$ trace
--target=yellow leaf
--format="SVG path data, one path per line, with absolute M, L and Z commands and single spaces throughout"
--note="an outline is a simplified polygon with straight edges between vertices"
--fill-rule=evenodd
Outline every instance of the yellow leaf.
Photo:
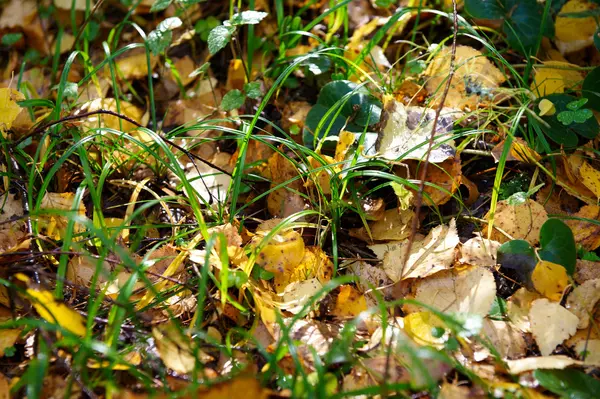
M 262 249 L 258 255 L 257 263 L 266 270 L 270 272 L 277 272 L 281 273 L 287 270 L 292 270 L 299 265 L 303 258 L 305 250 L 304 242 L 300 234 L 291 230 L 274 235 Z M 253 240 L 256 245 L 263 239 L 255 236 Z
M 548 218 L 547 213 L 543 206 L 535 201 L 529 199 L 525 202 L 518 205 L 510 205 L 507 200 L 499 201 L 497 204 L 495 215 L 488 213 L 485 218 L 489 220 L 493 217 L 494 227 L 490 239 L 503 243 L 510 240 L 502 231 L 506 233 L 513 239 L 523 239 L 534 245 L 539 242 L 539 233 L 543 224 Z
M 332 312 L 333 315 L 341 318 L 346 317 L 354 317 L 367 309 L 366 297 L 362 294 L 351 285 L 344 285 L 340 287 L 340 292 L 337 298 L 335 306 Z
M 532 304 L 529 315 L 531 326 L 533 336 L 543 357 L 551 354 L 557 346 L 561 344 L 577 331 L 578 317 L 563 307 L 557 302 L 551 302 L 545 298 L 535 300 Z
M 555 105 L 549 100 L 544 98 L 539 102 L 538 107 L 540 111 L 539 114 L 541 116 L 549 116 L 553 115 L 556 111 Z
M 531 90 L 540 97 L 556 93 L 563 93 L 565 89 L 569 89 L 578 87 L 578 84 L 583 81 L 583 76 L 578 70 L 572 70 L 577 67 L 566 62 L 556 61 L 544 61 L 544 67 L 535 68 L 534 80 L 531 85 Z M 555 65 L 555 68 L 550 67 Z
M 554 301 L 560 301 L 565 289 L 569 284 L 568 276 L 566 270 L 563 266 L 547 261 L 540 261 L 536 266 L 531 277 L 534 287 L 539 293 Z
M 572 230 L 576 243 L 579 244 L 588 251 L 593 251 L 599 247 L 600 247 L 600 224 L 597 223 L 600 221 L 600 207 L 596 205 L 585 205 L 576 213 L 572 215 L 577 218 L 588 219 L 596 222 L 589 222 L 582 220 L 566 220 L 565 222 Z
M 80 112 L 91 112 L 101 110 L 109 110 L 123 115 L 143 126 L 147 124 L 148 117 L 143 110 L 128 102 L 121 100 L 118 104 L 115 98 L 97 98 L 82 105 Z M 87 118 L 83 125 L 89 129 L 96 128 L 101 126 L 119 131 L 127 132 L 136 129 L 136 125 L 128 121 L 113 115 L 92 115 Z
M 73 333 L 80 336 L 85 336 L 87 331 L 83 317 L 78 313 L 68 307 L 64 303 L 56 301 L 53 295 L 50 291 L 42 290 L 32 287 L 26 289 L 27 294 L 33 299 L 32 304 L 39 316 L 51 323 L 56 324 Z M 29 284 L 29 278 L 20 273 L 14 277 Z
M 45 231 L 47 235 L 57 240 L 64 239 L 68 227 L 69 217 L 56 214 L 41 215 L 38 221 L 40 225 Z M 52 211 L 60 211 L 66 213 L 72 212 L 73 203 L 75 199 L 75 193 L 53 193 L 47 192 L 43 198 L 40 207 L 41 210 Z M 84 204 L 81 201 L 75 211 L 79 217 L 85 217 L 86 211 Z M 76 234 L 85 231 L 84 226 L 80 223 L 75 222 L 72 232 Z
M 9 88 L 0 88 L 0 132 L 4 133 L 11 128 L 13 123 L 21 111 L 21 107 L 17 103 L 17 101 L 21 101 L 25 99 L 24 95 L 16 90 Z
M 337 162 L 343 162 L 350 147 L 355 141 L 355 136 L 352 132 L 342 131 L 339 135 L 338 142 L 336 146 L 335 154 L 334 159 Z
M 474 109 L 481 104 L 487 104 L 494 99 L 495 89 L 505 81 L 505 77 L 499 69 L 486 57 L 479 51 L 467 46 L 457 46 L 456 53 L 456 69 L 445 104 L 446 107 L 462 109 L 466 107 Z M 450 47 L 445 47 L 437 53 L 424 74 L 429 77 L 426 84 L 426 88 L 429 93 L 435 93 L 435 102 L 439 102 L 450 70 Z
M 121 77 L 126 80 L 132 80 L 141 79 L 147 77 L 149 72 L 148 67 L 148 62 L 146 52 L 143 51 L 138 53 L 126 53 L 126 55 L 118 58 L 116 62 L 117 69 Z M 150 56 L 150 65 L 151 71 L 155 67 L 158 61 L 158 57 L 154 56 Z
M 274 279 L 275 288 L 277 293 L 282 293 L 290 283 L 302 281 L 313 278 L 317 278 L 322 285 L 330 280 L 333 274 L 333 264 L 324 251 L 320 247 L 314 246 L 310 247 L 306 247 L 300 264 L 292 268 L 287 269 L 282 273 L 276 273 Z
M 179 373 L 185 374 L 194 370 L 196 360 L 202 364 L 212 360 L 212 357 L 208 355 L 199 349 L 197 349 L 198 359 L 194 356 L 194 348 L 191 339 L 180 331 L 174 323 L 154 327 L 152 331 L 159 354 L 164 364 L 169 368 Z
M 407 315 L 404 319 L 404 331 L 417 343 L 423 345 L 430 345 L 438 348 L 442 348 L 445 341 L 445 337 L 436 337 L 431 333 L 435 327 L 444 328 L 444 324 L 437 316 L 432 313 L 427 311 L 422 312 L 417 312 Z
M 588 162 L 584 161 L 579 169 L 579 173 L 581 177 L 583 185 L 591 191 L 596 195 L 596 197 L 600 198 L 600 172 L 591 166 Z
M 5 353 L 5 350 L 13 346 L 18 338 L 22 330 L 16 329 L 3 329 L 0 334 L 0 357 L 3 357 Z
M 577 51 L 593 44 L 593 36 L 597 28 L 596 20 L 591 16 L 584 18 L 575 18 L 564 16 L 560 14 L 575 13 L 579 13 L 595 9 L 597 6 L 590 1 L 582 0 L 570 0 L 563 6 L 559 12 L 555 22 L 555 30 L 556 46 L 563 54 Z

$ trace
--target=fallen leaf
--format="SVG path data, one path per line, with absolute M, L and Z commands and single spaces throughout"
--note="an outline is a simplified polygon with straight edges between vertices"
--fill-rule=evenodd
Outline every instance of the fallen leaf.
M 517 137 L 512 140 L 509 152 L 506 161 L 518 161 L 530 164 L 534 164 L 541 160 L 541 156 L 528 146 L 527 142 L 519 137 Z M 496 162 L 499 162 L 507 142 L 503 139 L 491 151 L 493 157 Z
M 124 80 L 128 81 L 146 78 L 149 74 L 148 63 L 150 63 L 150 71 L 152 71 L 158 62 L 158 56 L 150 55 L 149 61 L 145 51 L 133 52 L 128 52 L 117 58 L 115 64 L 120 77 Z
M 456 227 L 456 223 L 453 218 L 449 225 L 440 225 L 431 230 L 427 237 L 421 240 L 417 239 L 414 240 L 411 248 L 411 252 L 406 261 L 406 251 L 408 247 L 408 240 L 398 243 L 380 244 L 369 246 L 374 252 L 379 253 L 383 250 L 383 269 L 391 280 L 395 282 L 409 278 L 425 277 L 449 268 L 453 265 L 455 258 L 455 249 L 460 242 Z
M 558 355 L 554 356 L 549 356 L 529 357 L 516 360 L 508 360 L 506 361 L 510 374 L 518 374 L 539 369 L 563 369 L 575 365 L 581 365 L 581 362 L 572 358 L 562 355 Z
M 19 101 L 26 100 L 23 94 L 16 90 L 8 88 L 0 88 L 0 131 L 5 137 L 5 132 L 11 129 L 13 123 L 21 111 L 21 107 L 16 102 Z
M 527 348 L 525 340 L 521 331 L 516 329 L 508 322 L 496 320 L 492 320 L 485 318 L 483 325 L 483 333 L 489 338 L 492 345 L 499 353 L 503 359 L 512 359 L 522 357 L 525 353 Z
M 40 289 L 31 285 L 28 277 L 20 273 L 14 276 L 21 281 L 25 282 L 29 286 L 26 290 L 27 295 L 33 299 L 32 304 L 40 317 L 53 324 L 57 324 L 64 329 L 82 337 L 85 336 L 87 331 L 83 317 L 78 313 L 68 307 L 64 303 L 56 301 L 52 293 L 48 291 Z
M 283 273 L 290 270 L 294 270 L 302 261 L 305 251 L 305 246 L 301 236 L 298 232 L 291 230 L 286 231 L 281 231 L 273 236 L 262 248 L 259 253 L 257 259 L 257 263 L 267 271 L 277 273 Z M 257 246 L 265 238 L 256 236 L 252 240 L 253 245 Z
M 54 5 L 58 8 L 65 10 L 69 10 L 74 9 L 78 11 L 85 11 L 88 6 L 88 0 L 54 0 Z M 94 7 L 94 0 L 89 0 L 89 11 Z
M 565 290 L 569 284 L 569 280 L 566 269 L 562 266 L 548 261 L 539 261 L 533 271 L 531 278 L 534 287 L 536 291 L 553 301 L 560 301 Z
M 458 262 L 473 266 L 490 266 L 492 267 L 497 265 L 497 251 L 501 244 L 496 241 L 483 238 L 479 235 L 476 236 L 463 243 L 461 249 L 461 257 Z
M 590 314 L 593 314 L 593 311 L 596 304 L 600 299 L 600 279 L 586 280 L 582 285 L 577 286 L 569 295 L 565 307 L 572 313 L 579 318 L 579 322 L 577 326 L 578 329 L 583 329 L 588 327 L 590 320 Z
M 532 302 L 542 297 L 538 293 L 529 291 L 525 288 L 520 288 L 507 300 L 507 316 L 514 326 L 525 332 L 531 332 L 531 326 L 529 316 Z
M 572 230 L 576 243 L 580 245 L 585 249 L 592 252 L 600 246 L 600 207 L 596 205 L 585 205 L 577 212 L 571 216 L 584 219 L 590 219 L 596 221 L 596 223 L 588 222 L 581 220 L 570 219 L 564 221 Z
M 40 211 L 50 211 L 55 213 L 43 214 L 38 218 L 38 222 L 41 228 L 45 230 L 46 234 L 56 240 L 60 240 L 64 238 L 67 231 L 69 220 L 74 217 L 62 216 L 65 214 L 72 214 L 75 197 L 75 193 L 55 193 L 47 192 L 42 199 L 40 206 Z M 81 218 L 85 218 L 86 210 L 82 200 L 75 210 L 77 217 Z M 85 226 L 79 222 L 75 222 L 73 226 L 73 233 L 78 234 L 85 231 Z M 58 210 L 61 214 L 55 214 Z
M 2 374 L 0 372 L 0 399 L 10 399 L 10 387 L 8 379 Z
M 460 109 L 469 108 L 473 110 L 482 105 L 497 101 L 496 89 L 506 80 L 505 76 L 490 60 L 479 51 L 467 46 L 459 45 L 456 49 L 456 55 L 455 62 L 457 66 L 445 103 L 447 107 Z M 436 51 L 435 56 L 424 73 L 427 79 L 425 86 L 429 93 L 435 93 L 434 104 L 438 104 L 450 71 L 450 47 L 446 46 Z
M 335 162 L 341 162 L 345 160 L 349 150 L 352 145 L 355 141 L 355 134 L 345 131 L 341 131 L 338 137 L 338 142 L 336 146 L 335 154 L 334 158 Z
M 534 245 L 539 243 L 539 234 L 542 226 L 548 218 L 546 211 L 542 205 L 528 198 L 524 203 L 516 205 L 512 205 L 506 200 L 498 201 L 495 214 L 493 215 L 494 223 L 494 228 L 490 238 L 503 244 L 511 239 L 507 237 L 495 229 L 500 229 L 512 237 L 512 239 L 523 239 Z M 489 221 L 492 216 L 489 212 L 486 217 Z
M 116 113 L 119 113 L 140 124 L 144 127 L 148 122 L 149 117 L 143 110 L 128 102 L 120 100 L 117 107 L 117 100 L 113 98 L 97 98 L 82 105 L 77 113 L 92 112 L 102 110 L 109 110 Z M 135 124 L 113 115 L 91 115 L 85 119 L 84 125 L 87 130 L 102 127 L 109 128 L 119 132 L 128 132 L 137 128 Z
M 418 345 L 427 345 L 442 349 L 447 339 L 447 337 L 445 333 L 438 337 L 434 336 L 433 331 L 436 328 L 445 329 L 445 325 L 434 313 L 427 311 L 421 311 L 412 313 L 404 317 L 404 330 L 408 336 L 412 338 Z
M 181 331 L 172 323 L 152 328 L 152 332 L 159 355 L 165 366 L 179 373 L 186 374 L 193 371 L 197 360 L 200 364 L 204 364 L 214 359 L 202 351 L 201 349 L 197 348 L 198 358 L 194 354 L 194 348 L 191 339 Z
M 531 85 L 531 90 L 539 97 L 547 96 L 556 93 L 563 93 L 567 90 L 575 89 L 579 88 L 584 78 L 582 74 L 578 70 L 574 70 L 577 66 L 565 62 L 557 61 L 543 61 L 543 67 L 534 67 L 534 79 Z M 551 108 L 546 110 L 549 112 Z
M 443 312 L 451 312 L 468 313 L 483 316 L 488 314 L 496 295 L 496 286 L 493 275 L 488 269 L 479 267 L 470 267 L 460 271 L 454 270 L 443 271 L 424 279 L 415 281 L 415 300 Z M 421 307 L 414 305 L 405 305 L 406 312 L 419 311 Z
M 90 288 L 93 277 L 97 273 L 97 277 L 96 284 L 103 284 L 109 279 L 112 268 L 110 263 L 103 259 L 97 259 L 87 255 L 76 255 L 71 258 L 67 266 L 66 278 L 77 285 Z
M 580 175 L 582 180 L 581 181 L 585 187 L 589 189 L 598 198 L 600 198 L 600 172 L 591 166 L 588 162 L 584 161 L 581 166 L 579 170 Z
M 288 311 L 295 314 L 301 312 L 305 305 L 312 301 L 315 303 L 313 300 L 317 292 L 321 290 L 323 286 L 316 278 L 290 283 L 285 289 L 282 295 L 282 303 L 279 305 L 281 309 Z
M 325 252 L 320 247 L 314 246 L 309 246 L 304 248 L 304 253 L 299 264 L 294 266 L 294 263 L 288 263 L 283 272 L 276 272 L 274 278 L 274 284 L 277 293 L 281 293 L 290 283 L 295 282 L 302 281 L 313 278 L 317 278 L 322 285 L 326 283 L 333 277 L 333 264 Z
M 409 237 L 411 230 L 411 223 L 415 213 L 410 209 L 404 210 L 398 208 L 386 210 L 382 219 L 369 223 L 368 228 L 364 227 L 349 230 L 351 236 L 367 242 L 393 240 L 402 240 Z
M 584 366 L 589 366 L 600 367 L 600 340 L 596 339 L 585 339 L 578 341 L 574 348 L 577 357 L 582 360 Z
M 367 310 L 367 305 L 365 297 L 351 285 L 342 285 L 336 301 L 335 306 L 331 313 L 334 316 L 341 318 L 351 318 L 357 316 L 363 311 Z
M 379 137 L 377 149 L 381 157 L 392 161 L 409 159 L 418 160 L 423 160 L 427 152 L 435 117 L 435 110 L 418 107 L 406 107 L 402 104 L 392 99 L 388 99 L 383 103 L 388 118 Z M 455 156 L 454 144 L 450 137 L 454 121 L 453 110 L 444 110 L 440 115 L 436 128 L 433 146 L 429 156 L 429 161 L 433 163 L 439 163 Z
M 391 287 L 392 283 L 385 272 L 381 267 L 376 267 L 371 265 L 366 262 L 356 261 L 349 266 L 350 272 L 359 279 L 358 283 L 363 292 L 370 296 L 369 291 L 376 289 L 381 292 L 385 296 L 390 296 L 392 291 Z
M 428 206 L 435 206 L 444 204 L 452 198 L 460 186 L 462 178 L 461 163 L 459 157 L 452 157 L 440 163 L 429 165 L 427 171 L 425 178 L 426 182 L 431 184 L 425 184 L 423 192 L 423 203 Z M 421 174 L 420 168 L 424 166 L 414 161 L 409 162 L 409 168 L 411 175 L 420 178 Z M 417 193 L 412 189 L 414 199 Z
M 540 113 L 539 111 L 539 116 L 551 116 L 555 114 L 556 110 L 554 103 L 553 103 L 549 100 L 544 98 L 539 102 L 538 106 Z
M 555 348 L 571 336 L 577 331 L 578 317 L 563 307 L 559 303 L 551 302 L 546 297 L 532 302 L 529 316 L 531 323 L 531 328 L 533 336 L 543 357 L 551 354 Z
M 597 29 L 597 25 L 593 16 L 589 16 L 584 18 L 575 18 L 567 16 L 562 16 L 562 14 L 575 13 L 579 13 L 597 9 L 595 5 L 590 1 L 582 0 L 570 0 L 563 5 L 559 12 L 555 22 L 555 44 L 562 54 L 572 53 L 585 48 L 593 44 L 593 36 Z
M 3 329 L 0 335 L 0 358 L 5 355 L 5 350 L 9 348 L 13 347 L 21 333 L 21 329 Z M 0 398 L 2 397 L 0 393 Z
M 201 162 L 196 162 L 186 165 L 186 176 L 196 195 L 203 201 L 214 206 L 224 203 L 227 199 L 228 189 L 231 181 L 231 177 L 227 172 L 226 167 L 231 159 L 231 155 L 226 153 L 217 153 L 210 160 L 211 164 L 219 167 L 219 170 L 205 163 Z M 191 195 L 186 192 L 187 196 Z
M 589 261 L 585 260 L 580 260 L 578 259 L 576 263 L 576 270 L 574 274 L 574 279 L 578 284 L 582 284 L 586 281 L 600 278 L 600 262 Z

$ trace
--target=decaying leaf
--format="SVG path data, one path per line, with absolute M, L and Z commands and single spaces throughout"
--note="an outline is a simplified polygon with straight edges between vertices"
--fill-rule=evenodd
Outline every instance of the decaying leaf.
M 572 215 L 574 217 L 584 219 L 590 219 L 596 221 L 596 223 L 589 222 L 582 220 L 569 219 L 564 221 L 572 230 L 576 243 L 579 244 L 588 251 L 592 251 L 600 247 L 600 220 L 600 207 L 596 205 L 584 205 L 579 211 Z
M 415 239 L 411 248 L 411 252 L 406 261 L 406 250 L 408 247 L 408 241 L 386 244 L 378 244 L 368 247 L 378 254 L 383 253 L 383 268 L 390 279 L 394 282 L 409 278 L 425 277 L 446 269 L 450 268 L 454 262 L 455 256 L 455 249 L 459 243 L 459 238 L 457 233 L 455 220 L 453 218 L 448 226 L 442 225 L 438 226 L 431 230 L 427 237 L 421 240 Z
M 530 164 L 534 164 L 539 161 L 540 161 L 541 157 L 537 152 L 530 148 L 526 141 L 520 137 L 516 137 L 512 140 L 509 152 L 505 161 L 518 161 Z M 503 140 L 494 147 L 491 152 L 493 157 L 496 162 L 499 162 L 506 144 L 506 140 Z
M 497 251 L 501 244 L 496 241 L 483 238 L 479 235 L 470 239 L 463 244 L 461 248 L 461 256 L 459 262 L 473 266 L 487 266 L 494 267 L 497 263 Z
M 529 357 L 516 360 L 506 360 L 510 374 L 520 374 L 529 371 L 540 369 L 563 369 L 575 365 L 581 365 L 579 361 L 563 355 L 558 355 L 554 356 Z
M 469 313 L 484 316 L 488 314 L 496 295 L 496 286 L 493 275 L 489 270 L 479 267 L 470 267 L 460 271 L 454 270 L 443 271 L 425 279 L 416 281 L 414 299 L 441 311 L 446 312 L 452 312 Z M 413 305 L 404 305 L 407 312 L 417 311 L 420 307 Z
M 555 24 L 556 45 L 562 54 L 575 52 L 593 44 L 593 36 L 597 29 L 597 23 L 592 15 L 582 18 L 575 18 L 568 16 L 562 16 L 562 14 L 587 12 L 585 11 L 595 10 L 597 6 L 593 2 L 584 0 L 571 0 L 566 2 L 560 10 L 556 19 Z
M 90 112 L 101 110 L 109 110 L 113 112 L 121 114 L 138 123 L 143 126 L 147 124 L 149 117 L 143 110 L 128 102 L 121 100 L 117 103 L 117 100 L 113 98 L 99 98 L 88 102 L 80 107 L 79 113 Z M 103 127 L 109 128 L 117 131 L 128 132 L 137 128 L 136 125 L 126 120 L 113 115 L 91 115 L 85 120 L 84 124 L 87 129 Z
M 522 357 L 525 353 L 526 349 L 526 343 L 521 331 L 516 329 L 509 323 L 504 321 L 485 319 L 483 326 L 483 332 L 490 340 L 493 346 L 500 354 L 505 359 L 513 359 Z
M 503 73 L 485 56 L 479 51 L 467 46 L 458 45 L 456 49 L 456 69 L 445 104 L 447 107 L 460 109 L 469 108 L 473 110 L 482 105 L 497 101 L 497 95 L 496 90 L 506 79 Z M 450 68 L 450 47 L 444 47 L 436 51 L 436 55 L 424 73 L 429 78 L 425 86 L 429 93 L 435 93 L 435 103 L 439 103 Z
M 585 366 L 589 366 L 600 367 L 600 340 L 596 339 L 585 339 L 581 340 L 575 345 L 574 350 L 578 358 L 582 360 Z
M 150 72 L 155 67 L 159 58 L 151 54 L 148 59 L 145 51 L 139 51 L 137 52 L 128 52 L 122 56 L 118 57 L 116 61 L 116 68 L 121 78 L 125 80 L 132 80 L 141 79 L 147 77 L 149 73 L 148 62 L 150 65 Z
M 533 336 L 543 357 L 551 354 L 557 346 L 562 343 L 576 332 L 579 320 L 577 316 L 570 312 L 559 304 L 555 302 L 550 302 L 546 297 L 532 302 L 529 314 Z
M 191 339 L 187 336 L 173 323 L 168 324 L 155 327 L 152 331 L 159 354 L 164 364 L 171 369 L 179 373 L 185 374 L 193 371 L 197 360 L 201 365 L 214 359 L 198 348 L 197 349 L 198 358 L 194 354 L 194 347 Z
M 387 121 L 378 140 L 377 148 L 381 157 L 390 160 L 403 160 L 407 159 L 422 160 L 427 153 L 435 116 L 435 110 L 418 107 L 406 107 L 401 103 L 388 98 L 384 104 L 387 115 Z M 452 110 L 447 110 L 440 114 L 436 128 L 436 133 L 433 146 L 429 156 L 430 162 L 435 163 L 442 162 L 449 158 L 454 157 L 455 153 L 454 144 L 449 135 L 453 127 L 454 117 Z
M 402 240 L 409 237 L 411 230 L 411 224 L 414 213 L 411 209 L 402 210 L 398 208 L 386 210 L 382 219 L 369 223 L 368 229 L 365 227 L 350 230 L 350 235 L 367 242 L 391 240 Z
M 3 329 L 0 335 L 0 358 L 5 355 L 5 350 L 11 347 L 15 344 L 21 333 L 21 329 Z M 0 399 L 2 396 L 0 393 Z
M 577 327 L 579 329 L 587 328 L 590 321 L 590 314 L 593 314 L 593 310 L 596 304 L 600 299 L 600 279 L 596 279 L 592 280 L 588 280 L 581 285 L 576 287 L 568 296 L 566 304 L 566 308 L 572 313 L 580 319 Z
M 428 311 L 423 311 L 419 312 L 415 312 L 408 315 L 404 318 L 404 330 L 408 336 L 412 338 L 418 345 L 428 345 L 442 349 L 447 338 L 444 333 L 440 336 L 434 336 L 432 331 L 436 328 L 444 329 L 445 327 L 444 323 L 434 314 Z
M 453 157 L 437 164 L 431 164 L 428 166 L 427 173 L 424 180 L 429 184 L 424 185 L 423 196 L 423 204 L 430 206 L 435 206 L 444 204 L 452 198 L 460 186 L 462 178 L 461 163 L 459 157 Z M 414 161 L 409 161 L 409 168 L 411 175 L 417 178 L 421 177 L 420 169 L 423 165 Z M 417 196 L 415 191 L 411 190 L 415 199 Z
M 367 304 L 365 296 L 352 286 L 350 285 L 342 285 L 340 289 L 332 314 L 333 315 L 342 318 L 351 318 L 356 316 L 367 309 Z
M 525 288 L 520 288 L 511 296 L 507 302 L 507 315 L 512 324 L 524 332 L 531 332 L 531 326 L 529 316 L 532 302 L 542 297 L 538 293 L 529 291 Z
M 48 236 L 52 237 L 57 240 L 64 238 L 68 227 L 69 220 L 74 217 L 63 216 L 63 214 L 72 212 L 75 198 L 75 193 L 52 193 L 48 192 L 44 195 L 40 207 L 42 211 L 56 212 L 40 216 L 39 223 Z M 81 201 L 75 210 L 77 217 L 84 218 L 86 213 L 85 207 Z M 80 222 L 75 222 L 73 228 L 73 233 L 77 234 L 85 231 L 85 227 Z M 62 215 L 55 214 L 58 210 Z
M 324 251 L 320 247 L 314 246 L 304 247 L 304 253 L 299 264 L 287 263 L 283 272 L 276 272 L 273 280 L 275 287 L 277 293 L 281 293 L 290 283 L 302 281 L 309 279 L 315 278 L 323 285 L 333 277 L 333 264 Z
M 579 170 L 580 175 L 582 180 L 581 181 L 585 187 L 589 189 L 598 198 L 600 198 L 600 172 L 594 168 L 587 162 L 584 160 Z
M 534 245 L 539 242 L 539 235 L 541 227 L 548 218 L 546 211 L 542 205 L 528 198 L 524 203 L 516 205 L 511 205 L 508 200 L 498 201 L 495 215 L 493 215 L 494 223 L 494 228 L 490 238 L 501 243 L 511 240 L 505 235 L 495 229 L 500 229 L 512 237 L 512 239 L 523 239 Z M 489 213 L 485 216 L 488 220 L 493 216 Z
M 317 293 L 321 290 L 323 286 L 316 277 L 308 280 L 299 281 L 291 283 L 286 287 L 282 295 L 282 303 L 279 305 L 281 309 L 286 310 L 292 313 L 296 314 L 302 311 L 306 304 L 312 301 Z
M 589 261 L 585 260 L 580 260 L 578 259 L 576 263 L 576 269 L 574 275 L 574 279 L 578 284 L 582 284 L 586 281 L 600 278 L 600 262 Z
M 294 270 L 301 262 L 304 256 L 305 248 L 304 242 L 298 232 L 291 230 L 287 230 L 274 235 L 262 248 L 257 259 L 257 263 L 267 271 L 278 273 L 282 273 L 288 270 Z M 251 241 L 256 245 L 264 239 L 256 235 Z
M 563 266 L 547 261 L 540 261 L 533 271 L 531 278 L 533 285 L 538 292 L 553 301 L 560 301 L 565 290 L 569 283 L 568 276 L 566 270 Z

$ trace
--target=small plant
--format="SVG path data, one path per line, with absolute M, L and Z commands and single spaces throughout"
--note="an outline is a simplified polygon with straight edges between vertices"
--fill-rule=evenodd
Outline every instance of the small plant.
M 593 114 L 591 110 L 581 107 L 588 102 L 588 98 L 583 98 L 578 100 L 571 102 L 566 105 L 567 110 L 562 111 L 557 114 L 557 118 L 563 125 L 568 126 L 574 123 L 579 123 L 577 124 L 585 123 L 589 119 L 593 117 Z

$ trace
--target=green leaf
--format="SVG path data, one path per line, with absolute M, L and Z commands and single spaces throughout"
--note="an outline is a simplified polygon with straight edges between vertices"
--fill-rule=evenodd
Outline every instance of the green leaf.
M 572 369 L 565 369 L 561 370 L 534 370 L 534 376 L 544 388 L 564 398 L 575 399 L 592 399 L 597 398 L 600 391 L 600 381 L 578 370 Z
M 171 42 L 172 38 L 172 30 L 176 29 L 182 25 L 182 21 L 177 17 L 172 17 L 166 19 L 159 24 L 156 29 L 149 34 L 147 40 L 148 45 L 150 49 L 155 55 L 162 54 L 169 46 Z
M 221 104 L 221 108 L 226 111 L 230 111 L 231 110 L 240 108 L 244 104 L 246 97 L 239 89 L 235 89 L 230 91 L 223 96 Z
M 150 10 L 150 12 L 156 12 L 161 11 L 165 9 L 172 4 L 172 0 L 156 0 L 152 6 Z
M 511 275 L 519 282 L 529 287 L 532 285 L 531 280 L 531 275 L 537 263 L 537 258 L 533 248 L 526 240 L 512 240 L 503 244 L 498 248 L 497 261 L 501 266 L 501 268 L 511 270 Z
M 507 41 L 511 47 L 522 52 L 527 55 L 534 51 L 540 35 L 552 37 L 554 33 L 552 18 L 547 18 L 544 25 L 545 29 L 542 33 L 543 7 L 535 0 L 505 0 L 505 7 L 508 13 L 506 14 L 503 29 L 507 36 Z
M 561 265 L 566 268 L 568 275 L 573 275 L 575 268 L 577 251 L 573 234 L 571 230 L 565 223 L 558 219 L 549 219 L 543 225 L 540 232 L 540 244 L 541 248 L 539 255 L 541 259 Z
M 581 98 L 581 99 L 574 101 L 571 102 L 566 105 L 567 109 L 572 110 L 577 110 L 587 103 L 587 98 Z
M 7 46 L 11 46 L 18 42 L 23 36 L 23 34 L 19 32 L 17 33 L 7 33 L 3 35 L 1 40 L 1 44 Z
M 505 11 L 503 7 L 502 2 L 498 0 L 465 0 L 464 5 L 465 9 L 473 18 L 488 19 L 502 19 L 505 15 Z
M 586 77 L 583 83 L 582 88 L 582 94 L 588 101 L 588 106 L 600 112 L 600 67 L 595 67 Z M 600 30 L 596 33 L 600 35 Z M 600 37 L 599 40 L 600 43 Z
M 244 85 L 244 90 L 246 94 L 249 98 L 254 99 L 260 98 L 263 94 L 261 87 L 261 83 L 259 82 L 251 82 Z
M 215 54 L 226 46 L 230 42 L 232 35 L 235 31 L 235 27 L 221 25 L 212 29 L 208 37 L 208 48 L 211 55 Z
M 589 119 L 593 117 L 593 113 L 591 110 L 587 109 L 582 109 L 575 111 L 574 121 L 580 124 L 585 122 Z
M 194 28 L 196 33 L 203 41 L 207 41 L 211 30 L 216 27 L 220 25 L 219 20 L 212 16 L 205 19 L 201 19 L 197 21 Z
M 574 121 L 575 117 L 575 112 L 573 111 L 563 111 L 557 114 L 557 118 L 563 125 L 567 126 L 571 124 Z
M 594 34 L 593 39 L 596 48 L 600 51 L 600 26 Z
M 67 82 L 65 86 L 64 87 L 63 93 L 64 97 L 69 98 L 76 98 L 78 94 L 78 87 L 77 83 L 71 82 Z
M 206 62 L 198 68 L 194 70 L 194 71 L 190 73 L 189 77 L 194 77 L 198 76 L 207 72 L 210 67 L 210 63 L 208 62 Z
M 240 13 L 234 14 L 230 21 L 231 25 L 237 26 L 240 25 L 254 25 L 259 23 L 269 14 L 265 12 L 253 11 L 244 11 Z
M 564 111 L 573 112 L 568 110 L 567 104 L 577 100 L 575 97 L 564 94 L 554 94 L 544 97 L 555 105 L 556 111 L 555 115 L 542 117 L 549 126 L 540 126 L 541 130 L 553 141 L 568 148 L 572 148 L 578 145 L 578 140 L 577 136 L 581 136 L 586 140 L 592 140 L 597 136 L 600 129 L 598 122 L 595 118 L 591 118 L 582 123 L 569 123 L 565 125 L 561 120 L 568 121 L 566 118 L 573 117 L 574 121 L 574 115 L 564 115 L 560 116 Z
M 579 12 L 567 13 L 559 14 L 560 17 L 575 18 L 599 17 L 600 15 L 600 8 L 595 8 L 597 9 L 592 9 L 584 11 Z

